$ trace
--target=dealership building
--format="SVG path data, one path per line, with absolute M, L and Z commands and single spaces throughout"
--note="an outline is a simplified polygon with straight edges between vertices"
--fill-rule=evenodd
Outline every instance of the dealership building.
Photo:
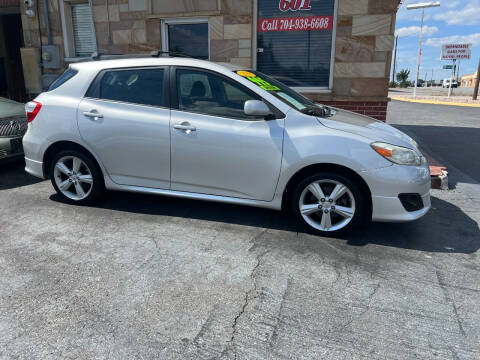
M 17 8 L 23 35 L 21 51 L 26 94 L 38 93 L 71 63 L 84 60 L 96 52 L 103 54 L 147 54 L 154 50 L 176 52 L 217 62 L 230 62 L 271 75 L 316 101 L 355 111 L 385 120 L 388 100 L 388 83 L 394 38 L 395 19 L 400 0 L 125 0 L 39 0 L 25 1 L 0 0 L 0 15 L 3 2 L 8 3 L 10 10 Z

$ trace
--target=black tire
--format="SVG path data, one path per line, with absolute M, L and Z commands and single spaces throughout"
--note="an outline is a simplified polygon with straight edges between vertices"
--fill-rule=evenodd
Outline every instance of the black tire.
M 52 184 L 57 193 L 63 201 L 71 204 L 86 205 L 92 204 L 96 202 L 101 198 L 105 191 L 104 181 L 102 172 L 95 160 L 91 156 L 76 150 L 63 150 L 56 154 L 52 159 L 49 174 Z M 91 190 L 88 196 L 80 200 L 74 200 L 64 195 L 59 189 L 55 180 L 55 167 L 58 161 L 63 158 L 71 156 L 76 157 L 84 162 L 91 174 L 92 179 Z
M 359 226 L 369 224 L 371 219 L 371 213 L 369 195 L 355 182 L 345 175 L 333 172 L 319 172 L 304 179 L 297 184 L 292 194 L 290 207 L 298 223 L 310 233 L 323 236 L 332 237 L 347 233 Z M 343 227 L 337 230 L 325 231 L 320 230 L 314 227 L 305 220 L 300 211 L 300 201 L 303 191 L 311 184 L 318 181 L 326 181 L 332 180 L 340 183 L 347 187 L 354 199 L 355 203 L 355 209 L 354 214 L 350 221 Z M 339 216 L 335 211 L 331 211 L 331 216 L 336 218 Z M 348 201 L 350 196 L 348 193 L 346 198 L 341 199 L 338 201 Z M 323 215 L 321 210 L 317 216 Z M 324 191 L 326 196 L 331 193 Z M 327 189 L 329 185 L 326 183 Z

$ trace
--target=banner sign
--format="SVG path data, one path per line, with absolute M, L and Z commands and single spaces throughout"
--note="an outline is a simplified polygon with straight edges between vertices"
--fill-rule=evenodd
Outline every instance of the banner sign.
M 472 44 L 442 44 L 441 60 L 462 60 L 471 58 L 471 52 Z
M 333 16 L 308 16 L 304 17 L 295 17 L 273 18 L 267 18 L 259 19 L 258 24 L 258 32 L 288 31 L 306 31 L 329 30 L 333 29 Z
M 258 70 L 274 77 L 290 86 L 299 87 L 315 87 L 328 88 L 330 84 L 330 78 L 332 67 L 332 43 L 335 26 L 335 6 L 338 0 L 257 0 L 257 18 L 256 22 L 257 48 L 257 66 Z M 259 81 L 257 77 L 248 80 L 252 81 Z M 263 83 L 263 86 L 270 88 L 268 84 Z

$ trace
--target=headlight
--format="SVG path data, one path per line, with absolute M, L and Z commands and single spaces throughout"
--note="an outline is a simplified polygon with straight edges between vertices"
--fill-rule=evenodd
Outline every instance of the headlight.
M 394 163 L 402 165 L 407 165 L 418 166 L 422 164 L 422 159 L 415 151 L 408 148 L 397 146 L 390 144 L 379 142 L 371 143 L 371 147 L 379 154 L 388 160 Z

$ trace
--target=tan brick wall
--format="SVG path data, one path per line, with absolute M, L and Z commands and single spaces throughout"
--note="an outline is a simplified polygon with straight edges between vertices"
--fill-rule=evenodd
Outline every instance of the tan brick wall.
M 390 71 L 391 55 L 394 44 L 395 15 L 398 5 L 398 0 L 339 0 L 337 28 L 335 61 L 334 68 L 334 85 L 333 92 L 330 98 L 340 98 L 351 97 L 352 99 L 359 98 L 363 101 L 367 98 L 371 97 L 376 99 L 381 98 L 386 99 L 388 94 L 388 82 Z

